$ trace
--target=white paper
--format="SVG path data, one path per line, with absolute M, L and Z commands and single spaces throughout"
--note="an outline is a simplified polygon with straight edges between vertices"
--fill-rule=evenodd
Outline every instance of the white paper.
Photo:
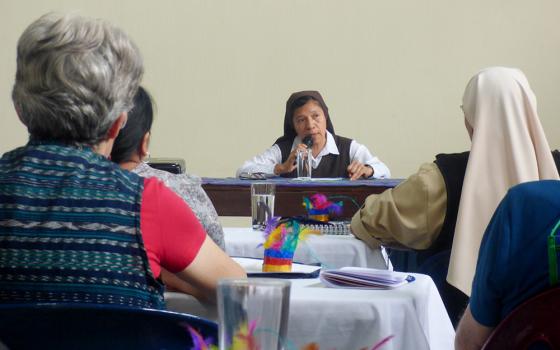
M 351 267 L 343 267 L 343 268 L 331 270 L 325 270 L 320 273 L 320 280 L 329 287 L 342 288 L 384 289 L 395 288 L 411 282 L 415 279 L 406 273 L 369 268 Z

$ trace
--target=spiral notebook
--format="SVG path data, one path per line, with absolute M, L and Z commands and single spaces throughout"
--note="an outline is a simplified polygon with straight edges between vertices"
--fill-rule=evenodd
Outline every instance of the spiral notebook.
M 351 235 L 350 225 L 350 221 L 333 221 L 326 223 L 304 223 L 302 226 L 309 229 L 319 231 L 323 234 L 330 235 Z

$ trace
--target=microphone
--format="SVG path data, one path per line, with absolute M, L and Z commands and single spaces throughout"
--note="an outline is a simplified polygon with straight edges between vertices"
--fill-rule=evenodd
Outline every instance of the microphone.
M 311 148 L 313 145 L 313 140 L 311 135 L 310 135 L 303 137 L 302 143 L 306 145 L 308 147 L 306 148 Z

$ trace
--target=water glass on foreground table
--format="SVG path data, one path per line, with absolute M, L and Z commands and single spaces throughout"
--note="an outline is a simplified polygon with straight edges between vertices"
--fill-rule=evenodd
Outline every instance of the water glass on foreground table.
M 218 284 L 219 345 L 219 350 L 230 350 L 234 342 L 239 349 L 252 348 L 276 350 L 285 349 L 284 343 L 286 339 L 288 325 L 290 290 L 291 285 L 290 281 L 273 279 L 222 279 Z
M 264 229 L 268 220 L 274 216 L 275 185 L 271 183 L 257 182 L 251 183 L 251 199 L 252 221 L 252 229 Z

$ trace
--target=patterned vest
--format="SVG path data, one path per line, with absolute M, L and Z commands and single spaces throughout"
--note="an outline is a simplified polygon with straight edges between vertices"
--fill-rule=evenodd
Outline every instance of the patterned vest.
M 120 170 L 117 166 L 88 148 L 80 148 L 31 142 L 6 154 L 0 159 L 0 303 L 55 302 L 107 304 L 135 307 L 164 308 L 162 285 L 153 277 L 140 233 L 140 209 L 143 186 L 143 179 L 134 174 Z
M 316 169 L 312 169 L 312 177 L 318 178 L 339 177 L 348 177 L 347 167 L 350 165 L 350 147 L 352 140 L 348 138 L 342 137 L 337 135 L 333 135 L 336 144 L 339 151 L 339 155 L 332 154 L 328 154 L 322 157 L 321 161 Z M 293 138 L 292 140 L 284 141 L 277 144 L 281 150 L 282 158 L 282 163 L 286 161 L 290 153 L 293 142 Z M 290 173 L 280 175 L 283 177 L 293 178 L 297 177 L 297 170 L 294 170 Z

